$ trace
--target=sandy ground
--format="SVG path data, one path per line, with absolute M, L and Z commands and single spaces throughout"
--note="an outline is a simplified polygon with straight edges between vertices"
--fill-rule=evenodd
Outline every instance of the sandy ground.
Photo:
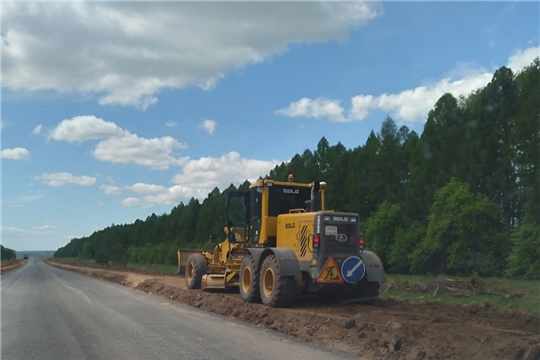
M 13 259 L 15 260 L 11 260 L 8 262 L 2 263 L 0 267 L 0 273 L 2 274 L 6 273 L 26 264 L 26 260 L 22 259 Z
M 333 301 L 306 297 L 299 299 L 290 309 L 273 309 L 260 304 L 244 303 L 237 293 L 204 292 L 199 290 L 187 290 L 184 277 L 156 275 L 85 267 L 48 262 L 52 265 L 98 278 L 122 284 L 169 300 L 186 304 L 215 313 L 256 324 L 262 327 L 279 331 L 295 338 L 324 348 L 343 351 L 363 358 L 420 360 L 427 359 L 470 359 L 474 360 L 495 359 L 540 360 L 540 316 L 531 312 L 511 307 L 501 308 L 485 302 L 462 305 L 443 303 L 414 303 L 397 299 L 381 298 L 373 305 L 343 304 Z

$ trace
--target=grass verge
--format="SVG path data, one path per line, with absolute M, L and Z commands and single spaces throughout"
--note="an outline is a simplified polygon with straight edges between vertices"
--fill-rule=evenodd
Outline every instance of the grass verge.
M 448 302 L 460 304 L 487 301 L 495 305 L 503 307 L 513 306 L 534 311 L 540 314 L 540 282 L 531 280 L 495 278 L 480 278 L 476 276 L 466 278 L 439 276 L 393 275 L 388 275 L 387 283 L 381 285 L 381 296 L 413 300 L 420 302 Z

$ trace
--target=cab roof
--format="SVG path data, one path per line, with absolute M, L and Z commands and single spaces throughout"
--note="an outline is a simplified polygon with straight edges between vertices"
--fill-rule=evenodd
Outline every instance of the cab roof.
M 308 188 L 312 187 L 314 183 L 306 183 L 292 182 L 286 181 L 288 182 L 283 182 L 265 179 L 259 179 L 258 181 L 253 184 L 249 185 L 249 189 L 266 186 L 271 186 L 275 185 L 279 186 L 296 187 L 301 187 Z

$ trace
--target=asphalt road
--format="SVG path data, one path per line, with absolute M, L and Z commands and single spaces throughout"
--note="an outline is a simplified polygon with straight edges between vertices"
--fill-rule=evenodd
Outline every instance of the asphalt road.
M 283 360 L 290 359 L 349 359 L 345 355 L 325 351 L 260 328 L 186 306 L 169 303 L 162 299 L 116 284 L 110 283 L 52 267 L 35 258 L 31 258 L 25 266 L 1 276 L 1 360 L 42 359 L 113 359 L 117 360 L 192 359 L 224 360 L 255 359 Z

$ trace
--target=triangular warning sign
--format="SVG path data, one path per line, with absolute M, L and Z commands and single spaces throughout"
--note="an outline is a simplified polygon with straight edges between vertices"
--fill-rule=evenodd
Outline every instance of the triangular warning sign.
M 330 256 L 321 270 L 315 282 L 322 283 L 343 283 L 344 280 L 341 274 L 338 266 L 334 258 Z

